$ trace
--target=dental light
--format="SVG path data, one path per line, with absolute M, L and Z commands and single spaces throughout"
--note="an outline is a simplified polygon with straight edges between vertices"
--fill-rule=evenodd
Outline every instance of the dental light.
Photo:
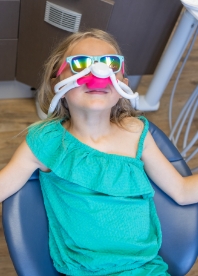
M 48 116 L 53 113 L 60 99 L 70 90 L 81 85 L 85 84 L 90 89 L 105 89 L 109 84 L 113 85 L 117 92 L 123 97 L 130 100 L 131 104 L 133 108 L 138 109 L 139 96 L 137 92 L 133 93 L 133 92 L 127 85 L 120 81 L 116 79 L 116 77 L 112 70 L 104 63 L 100 62 L 93 64 L 89 67 L 78 73 L 68 78 L 61 81 L 55 85 L 54 90 L 56 95 L 52 99 L 48 112 Z

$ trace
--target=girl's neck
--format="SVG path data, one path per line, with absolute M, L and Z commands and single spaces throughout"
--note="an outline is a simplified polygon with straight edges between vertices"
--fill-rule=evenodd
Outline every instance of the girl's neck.
M 114 124 L 110 122 L 110 114 L 103 114 L 101 113 L 100 115 L 96 114 L 92 114 L 91 116 L 78 116 L 78 119 L 75 115 L 71 117 L 70 121 L 67 121 L 64 126 L 69 132 L 78 138 L 80 138 L 84 140 L 90 140 L 97 142 L 101 138 L 105 136 L 111 135 L 112 131 L 115 127 L 115 125 Z

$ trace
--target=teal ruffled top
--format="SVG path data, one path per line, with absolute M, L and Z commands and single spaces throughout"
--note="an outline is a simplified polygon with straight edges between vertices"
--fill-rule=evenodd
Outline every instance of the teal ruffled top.
M 51 172 L 40 172 L 40 179 L 44 202 L 49 222 L 49 241 L 50 253 L 56 269 L 60 272 L 67 275 L 133 275 L 137 276 L 154 275 L 167 275 L 167 266 L 158 255 L 158 251 L 161 245 L 161 230 L 153 200 L 154 191 L 144 171 L 144 165 L 141 159 L 144 140 L 148 131 L 148 121 L 143 117 L 139 117 L 144 123 L 144 129 L 140 138 L 136 158 L 112 154 L 108 154 L 97 150 L 81 142 L 66 130 L 59 121 L 36 125 L 30 127 L 26 138 L 27 143 L 34 154 Z

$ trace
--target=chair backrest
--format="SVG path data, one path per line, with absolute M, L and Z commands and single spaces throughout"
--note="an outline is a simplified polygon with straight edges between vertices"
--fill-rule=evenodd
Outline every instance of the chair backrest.
M 56 276 L 60 275 L 54 267 L 49 253 L 48 240 L 48 222 L 44 206 L 43 199 L 40 187 L 39 177 L 39 173 L 37 169 L 23 188 L 15 194 L 4 201 L 2 205 L 2 219 L 5 236 L 11 258 L 18 276 L 44 276 L 42 275 Z
M 38 177 L 38 171 L 35 171 L 33 175 L 22 189 L 12 196 L 7 199 L 3 202 L 3 227 L 10 255 L 17 273 L 20 276 L 41 276 L 46 275 L 55 276 L 62 275 L 54 269 L 52 261 L 50 257 L 48 245 L 48 223 L 43 203 L 43 200 Z M 169 265 L 169 273 L 174 276 L 183 276 L 190 270 L 197 258 L 197 249 L 198 245 L 197 241 L 198 225 L 198 205 L 196 204 L 185 206 L 180 206 L 177 204 L 151 181 L 155 191 L 155 195 L 154 199 L 161 224 L 163 237 L 162 246 L 159 253 Z M 172 144 L 165 134 L 158 128 L 154 124 L 150 123 L 150 131 L 160 149 L 169 160 L 184 177 L 192 173 L 175 147 Z
M 154 198 L 158 215 L 161 223 L 162 233 L 162 246 L 159 253 L 163 258 L 165 262 L 169 264 L 169 273 L 174 276 L 183 276 L 188 272 L 196 261 L 198 250 L 198 240 L 197 236 L 198 232 L 198 204 L 196 204 L 181 206 L 176 203 L 166 194 L 161 190 L 151 181 L 152 185 L 155 190 L 155 194 Z M 150 122 L 150 125 L 149 129 L 158 146 L 161 151 L 172 164 L 184 177 L 192 174 L 189 168 L 176 148 L 164 133 L 160 129 Z

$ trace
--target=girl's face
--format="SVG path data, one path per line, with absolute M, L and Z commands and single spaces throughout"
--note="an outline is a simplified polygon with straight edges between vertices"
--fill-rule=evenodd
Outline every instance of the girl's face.
M 85 84 L 77 88 L 71 89 L 64 97 L 66 98 L 71 115 L 72 115 L 72 109 L 78 109 L 78 111 L 83 110 L 89 111 L 94 110 L 96 111 L 108 109 L 109 110 L 116 104 L 121 96 L 114 88 L 113 85 L 109 85 L 104 89 L 98 89 L 92 90 L 88 89 Z M 69 56 L 80 55 L 84 55 L 95 56 L 113 54 L 117 54 L 115 48 L 106 42 L 95 38 L 87 38 L 82 40 L 81 40 L 70 47 L 68 51 L 65 54 L 65 58 Z M 69 65 L 68 63 L 66 67 L 60 76 L 60 80 L 65 79 L 73 75 Z M 116 74 L 116 78 L 123 81 L 127 84 L 127 79 L 124 79 L 121 71 Z

